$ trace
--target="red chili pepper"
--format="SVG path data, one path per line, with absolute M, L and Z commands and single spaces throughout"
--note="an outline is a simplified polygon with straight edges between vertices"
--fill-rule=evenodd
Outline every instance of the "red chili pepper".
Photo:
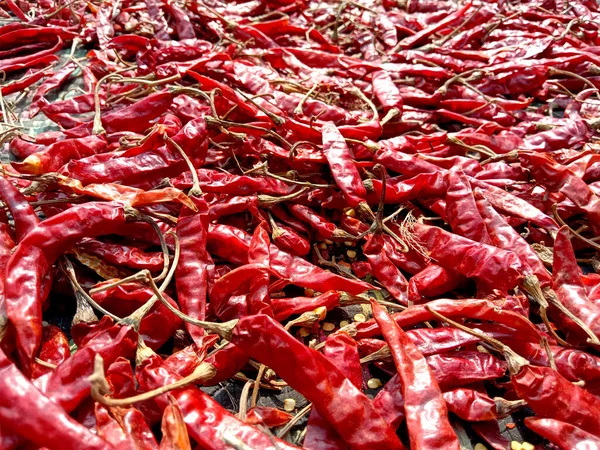
M 320 354 L 297 341 L 274 320 L 263 314 L 240 319 L 234 329 L 230 342 L 241 349 L 247 357 L 253 358 L 271 368 L 291 386 L 306 397 L 318 411 L 351 447 L 358 449 L 365 449 L 380 445 L 390 449 L 403 447 L 399 440 L 373 407 L 369 399 L 358 389 L 348 382 L 339 369 Z M 296 369 L 298 361 L 303 361 L 304 372 L 299 374 Z M 272 348 L 278 348 L 277 353 Z
M 210 255 L 206 250 L 206 244 L 208 232 L 208 219 L 205 201 L 196 200 L 199 210 L 196 214 L 184 207 L 177 223 L 177 235 L 179 239 L 181 255 L 175 274 L 176 278 L 177 294 L 178 301 L 184 313 L 199 320 L 204 320 L 206 312 L 206 302 L 208 275 L 214 264 Z M 186 324 L 187 328 L 194 340 L 201 338 L 204 333 L 202 329 Z
M 559 301 L 570 311 L 577 317 L 581 319 L 597 336 L 600 336 L 600 327 L 597 319 L 600 309 L 597 305 L 588 300 L 584 285 L 581 280 L 579 269 L 572 246 L 570 242 L 570 233 L 567 227 L 562 227 L 557 234 L 555 241 L 553 254 L 552 279 L 555 290 Z
M 465 388 L 458 388 L 443 393 L 442 395 L 448 407 L 448 410 L 464 420 L 471 421 L 487 421 L 497 419 L 496 404 L 493 400 L 486 395 L 476 390 Z
M 310 208 L 306 206 L 298 204 L 294 204 L 289 207 L 290 212 L 298 219 L 302 220 L 316 230 L 321 239 L 338 240 L 346 240 L 352 237 L 335 225 L 316 213 Z
M 352 161 L 353 158 L 342 136 L 337 128 L 333 123 L 328 122 L 323 125 L 323 152 L 327 159 L 332 175 L 343 194 L 349 206 L 355 208 L 361 203 L 365 201 L 367 194 L 355 164 Z
M 36 174 L 43 174 L 49 172 L 56 172 L 65 164 L 72 160 L 77 160 L 89 156 L 105 152 L 107 149 L 106 141 L 96 136 L 87 136 L 83 138 L 68 139 L 54 143 L 42 150 L 30 155 L 21 162 L 16 162 L 12 164 L 15 169 L 21 173 Z
M 514 289 L 523 277 L 523 265 L 515 253 L 476 242 L 447 232 L 440 228 L 416 223 L 413 228 L 413 235 L 427 250 L 429 255 L 433 258 L 442 266 L 456 271 L 464 276 L 477 279 L 482 285 L 508 291 Z
M 27 368 L 38 348 L 41 337 L 41 309 L 43 300 L 41 290 L 42 280 L 58 257 L 82 238 L 106 234 L 119 234 L 126 221 L 132 218 L 131 212 L 126 212 L 122 206 L 109 203 L 88 203 L 75 206 L 64 212 L 46 220 L 27 234 L 17 246 L 7 266 L 6 273 L 5 294 L 6 306 L 9 319 L 15 327 L 20 358 Z
M 152 272 L 160 271 L 164 267 L 163 254 L 160 252 L 146 252 L 137 247 L 127 245 L 104 242 L 91 238 L 85 238 L 78 243 L 76 248 L 80 249 L 99 257 L 108 263 L 117 266 L 125 266 L 134 269 L 142 270 L 146 269 Z
M 424 307 L 428 306 L 447 317 L 456 317 L 490 321 L 505 325 L 519 331 L 521 340 L 527 341 L 540 342 L 539 332 L 529 320 L 516 312 L 500 309 L 501 305 L 485 300 L 475 299 L 467 300 L 434 300 L 424 305 L 411 306 L 404 311 L 392 315 L 397 324 L 402 327 L 413 326 L 426 321 L 434 320 L 435 316 Z M 373 319 L 365 322 L 354 325 L 352 330 L 346 330 L 356 339 L 368 338 L 380 334 L 379 327 Z
M 231 447 L 222 440 L 224 433 L 231 437 L 238 437 L 243 442 L 253 448 L 268 450 L 282 449 L 289 450 L 298 448 L 285 442 L 267 435 L 255 428 L 240 421 L 221 406 L 207 394 L 195 387 L 189 387 L 172 393 L 183 415 L 189 434 L 203 449 L 227 450 Z M 138 374 L 139 383 L 146 390 L 157 388 L 175 381 L 181 378 L 169 370 L 162 369 L 162 361 L 157 355 L 145 361 Z M 166 407 L 166 401 L 158 397 L 157 401 L 161 402 L 163 408 Z
M 324 292 L 330 290 L 344 291 L 353 294 L 359 294 L 372 288 L 368 283 L 347 279 L 322 269 L 301 258 L 286 253 L 271 244 L 270 249 L 270 260 L 271 270 L 278 276 L 287 280 L 291 283 L 304 288 L 312 288 Z M 247 263 L 247 254 L 250 238 L 246 233 L 239 229 L 223 225 L 210 225 L 208 239 L 208 247 L 209 251 L 235 263 L 243 264 Z M 222 245 L 223 241 L 229 243 L 226 247 Z
M 273 316 L 277 321 L 281 322 L 288 318 L 292 315 L 301 314 L 305 312 L 312 311 L 319 307 L 324 307 L 330 310 L 338 306 L 339 306 L 341 294 L 335 291 L 329 291 L 314 297 L 275 298 L 270 299 L 273 312 Z
M 407 291 L 408 289 L 408 282 L 404 276 L 392 261 L 388 258 L 384 249 L 385 242 L 382 236 L 378 233 L 369 235 L 366 242 L 363 247 L 363 252 L 370 264 L 374 276 L 390 293 L 400 304 L 407 305 L 408 301 Z
M 557 445 L 562 450 L 568 450 L 580 448 L 589 448 L 591 449 L 600 448 L 600 438 L 581 429 L 574 425 L 558 420 L 547 418 L 543 418 L 527 417 L 525 421 L 526 426 L 544 438 Z
M 248 411 L 246 419 L 246 423 L 253 425 L 262 425 L 270 428 L 275 427 L 282 426 L 289 422 L 293 417 L 292 415 L 284 411 L 278 410 L 280 409 L 261 406 L 256 406 Z
M 31 231 L 37 226 L 39 220 L 34 211 L 23 194 L 5 178 L 0 177 L 0 196 L 5 203 L 14 221 L 15 233 L 16 240 L 20 241 Z
M 441 394 L 440 389 L 423 356 L 408 337 L 377 302 L 372 301 L 373 314 L 390 348 L 402 386 L 402 394 L 411 447 L 423 449 L 428 448 L 461 448 L 458 439 L 449 422 L 447 408 Z
M 40 446 L 50 446 L 50 448 L 79 449 L 100 449 L 107 450 L 113 447 L 109 443 L 94 434 L 71 418 L 62 408 L 44 396 L 39 390 L 35 388 L 7 357 L 0 349 L 0 365 L 2 390 L 0 414 L 0 425 L 5 429 L 24 437 Z
M 347 335 L 343 334 L 333 335 L 327 338 L 323 352 L 325 357 L 338 367 L 342 372 L 357 388 L 361 389 L 363 383 L 362 370 L 358 353 L 355 341 Z M 327 422 L 316 409 L 311 412 L 307 426 L 306 436 L 302 445 L 307 448 L 346 448 L 347 446 L 343 440 L 339 435 Z

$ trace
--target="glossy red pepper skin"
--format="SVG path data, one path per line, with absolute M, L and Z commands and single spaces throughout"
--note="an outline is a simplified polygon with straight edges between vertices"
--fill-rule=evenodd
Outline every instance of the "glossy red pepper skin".
M 373 276 L 381 283 L 400 304 L 404 305 L 408 305 L 408 282 L 404 276 L 396 266 L 387 256 L 384 250 L 385 242 L 383 237 L 378 234 L 372 234 L 368 236 L 363 248 L 363 252 L 370 264 Z
M 600 438 L 599 412 L 600 407 L 595 396 L 583 389 L 573 384 L 551 368 L 527 365 L 520 368 L 518 372 L 511 375 L 511 383 L 519 397 L 526 400 L 528 404 L 539 416 L 577 424 L 579 428 Z
M 600 438 L 583 430 L 572 424 L 548 418 L 543 418 L 527 417 L 525 421 L 526 426 L 541 436 L 558 446 L 561 450 L 584 449 L 589 449 L 591 450 L 600 449 Z
M 521 333 L 521 340 L 539 342 L 541 337 L 534 325 L 525 317 L 515 312 L 501 309 L 501 304 L 479 299 L 459 300 L 449 300 L 439 299 L 430 302 L 426 305 L 445 316 L 450 318 L 454 317 L 467 318 L 496 322 L 517 330 Z M 403 312 L 392 314 L 392 317 L 399 326 L 404 327 L 413 326 L 426 321 L 435 320 L 435 316 L 422 305 L 416 305 L 408 308 Z M 355 339 L 366 338 L 381 334 L 379 327 L 373 319 L 356 325 L 349 331 Z
M 0 196 L 5 203 L 13 218 L 14 222 L 16 240 L 19 241 L 39 223 L 39 219 L 23 194 L 4 177 L 0 177 Z
M 447 408 L 438 385 L 423 356 L 408 337 L 377 302 L 372 301 L 373 314 L 390 348 L 399 377 L 402 383 L 402 393 L 411 448 L 420 449 L 430 449 L 437 448 L 442 449 L 461 448 L 458 439 L 449 422 Z

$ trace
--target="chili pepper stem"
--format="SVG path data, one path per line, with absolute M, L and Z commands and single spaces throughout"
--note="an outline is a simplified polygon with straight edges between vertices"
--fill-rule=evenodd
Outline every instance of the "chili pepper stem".
M 399 109 L 394 107 L 389 110 L 386 115 L 382 118 L 380 122 L 381 126 L 383 126 L 393 119 L 401 113 Z
M 94 400 L 104 405 L 112 407 L 118 407 L 129 406 L 135 403 L 148 400 L 171 391 L 177 389 L 193 384 L 201 384 L 211 379 L 216 375 L 216 371 L 215 367 L 207 363 L 202 363 L 189 375 L 171 384 L 162 386 L 161 387 L 132 397 L 117 399 L 109 397 L 106 394 L 110 393 L 110 388 L 104 374 L 104 364 L 101 356 L 97 353 L 94 363 L 94 372 L 89 378 L 91 385 L 91 395 Z
M 188 196 L 192 197 L 199 197 L 203 195 L 200 185 L 197 172 L 191 161 L 183 149 L 183 148 L 167 135 L 165 134 L 163 137 L 166 142 L 174 147 L 180 154 L 189 168 L 192 178 L 193 183 L 192 187 L 188 193 Z
M 257 195 L 258 199 L 259 206 L 269 207 L 279 203 L 288 201 L 296 198 L 306 193 L 309 187 L 307 186 L 294 193 L 285 196 L 281 196 L 277 197 L 268 195 L 261 194 Z
M 507 417 L 523 407 L 527 406 L 527 402 L 523 400 L 515 400 L 513 401 L 507 400 L 501 397 L 496 397 L 492 400 L 494 400 L 499 418 L 503 418 Z
M 483 341 L 489 344 L 493 349 L 502 353 L 507 361 L 510 373 L 515 375 L 523 367 L 529 365 L 528 361 L 517 354 L 509 347 L 498 340 L 490 336 L 486 333 L 472 329 L 449 318 L 436 311 L 429 305 L 424 305 L 424 308 L 439 319 L 463 331 L 481 339 Z
M 319 86 L 319 83 L 314 83 L 313 85 L 300 101 L 298 105 L 296 107 L 293 112 L 295 115 L 299 115 L 303 114 L 303 108 L 304 104 L 308 98 L 310 98 L 315 91 Z
M 553 204 L 551 208 L 553 213 L 553 215 L 557 222 L 562 226 L 567 226 L 570 232 L 580 240 L 584 242 L 592 247 L 597 250 L 600 250 L 600 245 L 593 241 L 584 237 L 578 232 L 566 224 L 563 220 L 558 213 L 557 208 L 558 204 Z
M 117 322 L 120 318 L 105 309 L 101 306 L 93 299 L 88 295 L 78 281 L 72 264 L 68 258 L 65 255 L 60 262 L 60 266 L 63 271 L 67 276 L 76 294 L 78 294 L 90 305 L 95 309 L 101 312 L 101 313 L 110 317 Z

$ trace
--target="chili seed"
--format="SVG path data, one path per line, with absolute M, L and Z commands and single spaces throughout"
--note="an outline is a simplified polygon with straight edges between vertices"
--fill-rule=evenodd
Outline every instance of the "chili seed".
M 342 328 L 349 325 L 349 322 L 344 320 L 345 321 L 341 321 L 340 324 L 340 328 Z
M 356 212 L 355 209 L 351 208 L 350 208 L 345 211 L 345 214 L 350 217 L 354 217 L 356 216 Z
M 376 389 L 382 386 L 382 383 L 380 379 L 376 378 L 372 378 L 367 381 L 367 386 L 371 389 Z
M 528 442 L 523 442 L 521 445 L 521 449 L 524 450 L 534 450 L 535 448 L 536 447 L 532 444 Z
M 366 318 L 364 314 L 358 313 L 360 314 L 356 314 L 353 318 L 355 322 L 366 322 L 367 319 Z
M 327 249 L 327 245 L 323 242 L 321 243 L 319 243 L 317 247 L 321 250 L 323 250 Z
M 474 449 L 472 450 L 487 450 L 487 447 L 484 445 L 480 443 L 477 443 L 474 447 Z
M 304 290 L 304 295 L 307 297 L 314 297 L 314 290 L 309 288 L 308 288 Z
M 324 331 L 328 331 L 326 332 L 332 331 L 335 329 L 335 325 L 332 323 L 328 322 L 324 322 L 322 325 L 323 332 Z
M 344 245 L 348 246 L 346 247 L 351 247 L 355 246 L 355 243 L 352 241 L 344 241 Z
M 285 411 L 290 412 L 294 410 L 296 406 L 296 402 L 295 400 L 291 398 L 288 398 L 283 401 L 283 406 Z
M 356 258 L 357 253 L 355 252 L 357 251 L 352 250 L 348 250 L 346 253 L 348 257 L 352 259 Z
M 327 245 L 332 245 L 333 243 L 333 241 L 326 239 L 323 242 Z
M 517 441 L 511 441 L 511 450 L 522 450 L 522 444 Z
M 298 333 L 300 337 L 306 337 L 310 335 L 310 330 L 309 330 L 306 328 L 300 328 L 299 332 Z

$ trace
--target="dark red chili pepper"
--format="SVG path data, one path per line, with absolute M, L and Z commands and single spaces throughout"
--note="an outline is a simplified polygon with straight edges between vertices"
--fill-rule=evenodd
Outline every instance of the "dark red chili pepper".
M 449 422 L 447 408 L 438 385 L 423 356 L 408 337 L 377 302 L 372 301 L 373 314 L 390 348 L 402 386 L 402 394 L 411 447 L 422 449 L 440 448 L 461 448 L 458 439 Z

